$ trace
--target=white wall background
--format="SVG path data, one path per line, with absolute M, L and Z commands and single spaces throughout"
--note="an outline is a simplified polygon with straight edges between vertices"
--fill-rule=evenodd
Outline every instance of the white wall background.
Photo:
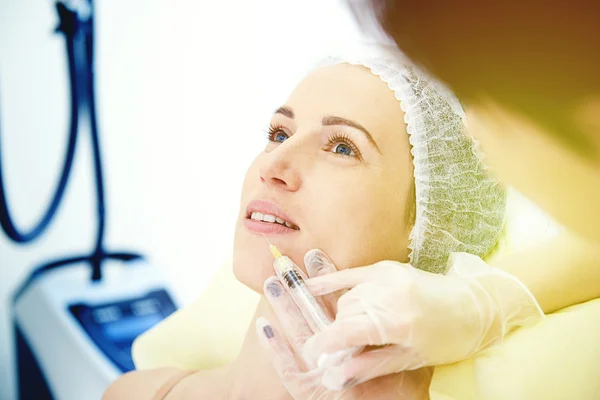
M 96 55 L 97 101 L 106 180 L 108 227 L 106 241 L 108 248 L 140 251 L 169 274 L 184 298 L 195 298 L 230 251 L 242 179 L 247 166 L 264 145 L 264 130 L 273 110 L 285 97 L 310 64 L 332 43 L 359 37 L 340 0 L 305 0 L 209 1 L 187 0 L 96 0 Z M 68 126 L 68 93 L 63 37 L 52 34 L 57 21 L 52 0 L 0 0 L 0 123 L 3 166 L 11 208 L 20 228 L 31 226 L 45 208 L 55 184 L 64 153 Z M 14 390 L 12 335 L 9 308 L 9 295 L 33 267 L 46 260 L 89 250 L 95 233 L 90 149 L 87 134 L 80 136 L 72 179 L 56 221 L 42 239 L 28 246 L 16 246 L 0 233 L 0 399 L 12 399 Z
M 96 74 L 98 111 L 106 179 L 107 207 L 107 248 L 140 251 L 170 275 L 185 299 L 196 297 L 230 251 L 242 179 L 247 166 L 264 145 L 264 130 L 274 108 L 281 102 L 306 69 L 330 42 L 355 36 L 353 27 L 337 0 L 287 1 L 96 0 Z M 30 227 L 45 208 L 57 180 L 67 138 L 68 120 L 68 100 L 64 39 L 52 33 L 57 23 L 53 0 L 0 0 L 0 101 L 1 159 L 13 214 L 20 228 Z M 71 182 L 57 218 L 42 239 L 28 246 L 17 246 L 0 233 L 0 399 L 11 399 L 14 391 L 12 336 L 8 297 L 32 268 L 49 259 L 89 250 L 95 233 L 90 143 L 85 130 L 80 138 Z

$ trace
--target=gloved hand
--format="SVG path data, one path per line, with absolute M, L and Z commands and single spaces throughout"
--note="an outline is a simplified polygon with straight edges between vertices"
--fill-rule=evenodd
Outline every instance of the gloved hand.
M 389 374 L 431 366 L 461 361 L 501 339 L 513 328 L 542 320 L 543 313 L 534 297 L 521 282 L 514 277 L 488 265 L 478 257 L 464 253 L 455 253 L 449 258 L 450 270 L 447 275 L 432 274 L 398 262 L 382 261 L 370 266 L 338 271 L 326 255 L 318 250 L 312 250 L 305 256 L 305 266 L 312 277 L 318 270 L 320 276 L 307 281 L 308 287 L 315 296 L 330 294 L 343 289 L 351 289 L 338 297 L 336 321 L 307 340 L 303 347 L 303 357 L 311 365 L 323 354 L 330 353 L 355 346 L 387 346 L 365 352 L 325 371 L 322 383 L 329 388 L 340 388 L 350 380 L 358 383 Z
M 330 390 L 322 385 L 322 381 L 327 379 L 327 371 L 323 369 L 309 370 L 300 355 L 303 344 L 313 334 L 309 326 L 289 295 L 284 289 L 277 277 L 271 277 L 265 283 L 265 295 L 276 315 L 282 329 L 287 337 L 287 341 L 265 318 L 259 318 L 256 323 L 257 333 L 263 346 L 271 355 L 274 367 L 281 381 L 293 398 L 299 400 L 331 400 L 384 399 L 396 399 L 425 400 L 429 398 L 429 386 L 433 370 L 429 368 L 392 374 L 374 379 L 359 385 L 352 380 L 346 382 L 335 390 Z

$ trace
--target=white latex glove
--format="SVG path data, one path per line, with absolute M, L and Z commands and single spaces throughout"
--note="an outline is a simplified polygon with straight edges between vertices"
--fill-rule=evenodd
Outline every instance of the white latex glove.
M 319 270 L 321 275 L 306 282 L 314 296 L 330 294 L 342 289 L 351 289 L 339 297 L 335 322 L 307 340 L 303 347 L 303 356 L 310 366 L 323 354 L 330 353 L 356 346 L 387 346 L 364 352 L 339 365 L 326 369 L 322 384 L 333 389 L 343 387 L 345 382 L 361 383 L 380 376 L 423 367 L 445 364 L 463 360 L 504 337 L 506 333 L 518 326 L 539 321 L 543 318 L 543 313 L 534 297 L 521 282 L 511 275 L 491 267 L 478 257 L 464 253 L 455 253 L 450 258 L 450 272 L 445 276 L 417 270 L 409 265 L 390 261 L 383 261 L 370 266 L 345 270 L 337 272 L 327 255 L 318 250 L 312 250 L 305 256 L 305 265 L 311 277 Z
M 273 366 L 283 384 L 293 398 L 297 400 L 325 400 L 396 399 L 425 400 L 429 398 L 429 386 L 433 370 L 429 368 L 424 368 L 419 370 L 402 372 L 381 377 L 359 385 L 352 379 L 346 382 L 335 390 L 330 390 L 322 385 L 322 381 L 327 379 L 327 371 L 323 369 L 308 370 L 299 354 L 306 340 L 313 334 L 308 324 L 289 295 L 284 289 L 277 277 L 271 277 L 265 283 L 265 296 L 271 305 L 284 332 L 286 337 L 281 336 L 265 318 L 259 318 L 256 323 L 257 333 L 263 346 L 270 354 L 273 362 Z

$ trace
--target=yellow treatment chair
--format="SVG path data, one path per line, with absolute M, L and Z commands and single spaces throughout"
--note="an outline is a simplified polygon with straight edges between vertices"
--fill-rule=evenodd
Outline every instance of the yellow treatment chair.
M 431 387 L 431 400 L 600 400 L 600 298 L 592 301 L 567 308 L 547 316 L 544 321 L 532 327 L 519 329 L 508 335 L 501 344 L 496 345 L 468 360 L 450 365 L 436 367 Z M 235 280 L 230 260 L 220 268 L 208 289 L 192 304 L 179 310 L 163 322 L 138 338 L 133 345 L 133 358 L 138 369 L 145 369 L 174 366 L 184 369 L 207 369 L 230 363 L 237 356 L 259 300 L 259 296 Z
M 561 310 L 548 316 L 545 321 L 531 328 L 517 330 L 504 339 L 504 343 L 491 348 L 466 361 L 436 368 L 431 388 L 431 400 L 550 400 L 554 399 L 575 400 L 600 400 L 600 299 Z M 209 288 L 197 301 L 178 311 L 162 323 L 138 338 L 133 345 L 133 355 L 137 369 L 147 369 L 167 366 L 174 366 L 184 369 L 208 369 L 229 363 L 236 358 L 260 297 L 235 280 L 230 263 L 226 263 L 217 274 Z

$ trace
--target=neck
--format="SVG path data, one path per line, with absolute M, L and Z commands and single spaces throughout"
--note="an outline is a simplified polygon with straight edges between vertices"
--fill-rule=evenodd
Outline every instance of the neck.
M 254 321 L 260 317 L 264 317 L 281 333 L 282 331 L 274 314 L 271 310 L 265 298 L 263 296 L 257 308 L 254 318 L 248 329 L 244 343 L 237 359 L 231 367 L 232 386 L 231 395 L 232 400 L 254 399 L 258 398 L 268 400 L 273 400 L 292 399 L 280 381 L 273 367 L 267 350 L 262 347 L 256 332 Z

